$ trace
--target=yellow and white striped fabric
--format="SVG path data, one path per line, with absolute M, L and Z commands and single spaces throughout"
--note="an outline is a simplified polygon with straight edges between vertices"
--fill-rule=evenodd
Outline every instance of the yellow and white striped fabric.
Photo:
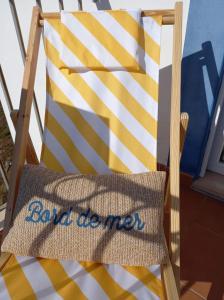
M 143 18 L 139 27 L 140 38 L 138 42 L 143 59 L 138 71 L 108 71 L 102 63 L 100 56 L 90 51 L 88 45 L 96 40 L 102 45 L 102 51 L 110 54 L 121 66 L 125 58 L 116 51 L 111 51 L 108 47 L 108 42 L 101 38 L 101 33 L 106 31 L 111 43 L 116 43 L 127 51 L 125 43 L 122 39 L 122 31 L 126 31 L 132 39 L 132 29 L 137 23 L 127 11 L 128 24 L 108 13 L 111 21 L 115 24 L 108 29 L 105 24 L 92 15 L 82 21 L 75 13 L 69 15 L 69 26 L 56 19 L 45 20 L 44 29 L 47 60 L 47 102 L 43 149 L 42 154 L 42 164 L 49 168 L 59 171 L 86 173 L 108 173 L 112 172 L 133 173 L 138 173 L 156 169 L 158 94 L 158 79 L 160 50 L 161 16 Z M 164 294 L 159 265 L 144 267 L 131 267 L 116 265 L 107 265 L 91 262 L 57 261 L 27 257 L 16 257 L 12 256 L 1 272 L 0 279 L 0 299 L 88 299 L 93 300 L 122 299 L 164 299 Z M 88 68 L 85 72 L 78 72 L 65 67 L 74 59 L 82 66 L 86 67 L 84 63 L 83 50 L 103 69 Z M 114 35 L 114 30 L 121 33 L 120 38 Z M 95 30 L 91 30 L 89 19 L 94 26 Z M 63 61 L 59 51 L 63 47 Z
M 61 13 L 61 22 L 65 25 L 61 29 L 61 36 L 67 36 L 67 28 L 71 29 L 75 26 L 78 26 L 78 39 L 85 38 L 86 34 L 82 37 L 83 28 L 79 28 L 80 21 L 83 24 L 88 19 L 88 27 L 91 28 L 91 32 L 99 31 L 98 23 L 96 24 L 95 20 L 101 23 L 106 30 L 100 30 L 100 39 L 103 40 L 106 45 L 107 51 L 104 47 L 101 42 L 93 37 L 87 37 L 88 49 L 82 49 L 82 61 L 73 56 L 67 56 L 66 48 L 62 44 L 62 48 L 60 50 L 60 58 L 62 61 L 66 61 L 66 67 L 72 68 L 78 71 L 84 71 L 88 68 L 100 70 L 107 68 L 111 70 L 120 70 L 139 71 L 140 63 L 143 54 L 139 47 L 139 39 L 140 35 L 139 28 L 141 17 L 141 10 L 138 9 L 133 11 L 115 10 L 105 11 L 85 12 L 81 11 L 74 14 L 63 11 Z M 133 22 L 130 35 L 128 31 L 124 30 L 116 20 L 122 20 L 123 26 L 128 27 L 130 23 L 130 16 L 134 22 Z M 122 63 L 114 57 L 115 56 L 110 54 L 116 52 L 118 53 L 118 58 L 122 58 Z M 71 43 L 75 43 L 77 48 L 80 45 L 75 41 L 76 37 L 72 37 Z M 92 57 L 88 53 L 91 52 L 95 57 L 100 58 L 100 62 Z

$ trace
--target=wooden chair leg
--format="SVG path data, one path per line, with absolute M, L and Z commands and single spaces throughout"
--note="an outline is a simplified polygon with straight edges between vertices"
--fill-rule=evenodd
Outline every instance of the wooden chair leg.
M 173 262 L 170 262 L 164 266 L 163 267 L 163 273 L 166 292 L 169 293 L 168 299 L 177 299 L 173 297 L 175 292 L 172 286 L 172 278 L 177 281 L 179 277 L 179 271 L 180 273 L 179 267 L 174 264 L 171 263 Z M 165 196 L 165 215 L 167 221 L 169 221 L 165 224 L 169 227 L 166 231 L 168 233 L 166 237 L 170 256 L 172 259 L 171 237 L 172 232 L 171 231 L 172 215 L 170 214 L 171 206 L 170 184 L 170 178 L 168 174 L 166 193 Z M 180 129 L 180 160 L 182 155 L 182 154 L 186 136 L 189 121 L 189 117 L 187 113 L 183 113 L 181 114 Z M 180 249 L 180 245 L 178 240 L 178 250 Z M 178 226 L 176 226 L 177 231 L 178 230 Z M 178 282 L 177 282 L 177 287 L 178 285 L 179 287 Z M 179 226 L 179 230 L 180 232 L 180 228 Z
M 162 270 L 161 270 L 163 282 L 166 293 L 166 299 L 169 300 L 179 300 L 179 296 L 174 273 L 173 267 L 170 260 L 168 260 L 168 262 L 166 264 L 162 265 Z
M 180 98 L 181 76 L 181 68 L 182 46 L 182 18 L 183 2 L 176 2 L 175 7 L 175 11 L 173 31 L 173 47 L 172 70 L 171 102 L 170 127 L 170 204 L 171 202 L 170 211 L 170 229 L 171 227 L 170 238 L 171 260 L 172 264 L 178 267 L 180 266 L 180 262 L 179 241 L 180 237 L 179 226 L 180 223 L 179 218 L 180 200 L 179 202 L 180 192 L 180 161 L 179 157 L 180 145 Z M 180 279 L 179 272 L 176 272 L 175 274 L 176 284 L 179 291 L 179 283 Z
M 181 119 L 180 124 L 181 122 L 180 131 L 180 161 L 181 159 L 182 153 L 185 141 L 186 135 L 187 130 L 189 121 L 189 115 L 186 113 L 181 113 Z M 167 185 L 165 197 L 165 209 L 167 213 L 170 211 L 170 205 L 169 207 L 170 201 L 170 178 L 168 174 Z

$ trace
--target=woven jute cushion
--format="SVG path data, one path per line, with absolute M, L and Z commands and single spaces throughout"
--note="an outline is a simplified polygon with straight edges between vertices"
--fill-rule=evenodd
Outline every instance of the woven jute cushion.
M 163 208 L 165 172 L 151 172 L 140 174 L 83 175 L 69 174 L 60 174 L 40 166 L 26 165 L 23 170 L 13 220 L 6 230 L 7 234 L 2 245 L 2 251 L 13 253 L 17 255 L 81 261 L 93 261 L 105 263 L 115 263 L 123 265 L 135 265 L 140 266 L 163 263 L 166 259 L 167 255 L 163 231 Z

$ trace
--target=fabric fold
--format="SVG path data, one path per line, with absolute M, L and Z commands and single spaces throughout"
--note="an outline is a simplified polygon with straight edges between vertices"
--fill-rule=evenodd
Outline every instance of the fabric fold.
M 69 38 L 74 47 L 79 47 L 79 44 L 84 38 L 89 47 L 84 51 L 83 50 L 81 59 L 75 58 L 69 60 L 67 66 L 62 65 L 61 67 L 67 67 L 79 72 L 91 70 L 117 70 L 140 71 L 140 65 L 141 53 L 139 50 L 140 32 L 141 10 L 130 11 L 128 10 L 116 10 L 112 11 L 109 10 L 105 11 L 83 12 L 71 12 L 61 11 L 61 31 L 60 33 L 62 41 L 67 45 L 68 31 L 72 34 Z M 66 55 L 66 51 L 62 42 L 60 54 L 60 59 L 63 60 L 67 59 Z

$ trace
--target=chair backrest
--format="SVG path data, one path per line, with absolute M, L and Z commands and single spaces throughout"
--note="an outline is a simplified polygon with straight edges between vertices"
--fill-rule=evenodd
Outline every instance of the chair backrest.
M 110 13 L 106 13 L 106 19 L 101 18 L 102 12 L 98 20 L 91 12 L 83 16 L 83 12 L 66 15 L 67 21 L 66 25 L 58 19 L 45 19 L 44 25 L 45 47 L 47 59 L 47 102 L 42 157 L 42 163 L 48 167 L 60 171 L 87 173 L 108 173 L 112 172 L 133 173 L 139 173 L 157 169 L 157 130 L 158 108 L 158 93 L 160 50 L 160 41 L 162 21 L 162 15 L 158 14 L 153 16 L 143 17 L 140 25 L 128 14 L 128 23 L 123 24 L 123 19 L 111 17 Z M 125 69 L 123 62 L 122 54 L 129 56 L 129 49 L 128 40 L 134 40 L 130 27 L 138 26 L 139 36 L 139 50 L 141 57 L 139 64 L 139 71 Z M 91 58 L 94 64 L 100 66 L 101 70 L 91 69 L 78 71 L 70 68 L 69 63 L 75 61 L 80 65 L 86 67 L 84 52 Z M 122 70 L 111 70 L 105 67 L 103 60 L 103 54 L 123 68 Z M 100 49 L 100 55 L 94 48 L 88 46 L 97 43 Z M 122 40 L 122 37 L 129 30 L 126 42 Z M 102 39 L 103 32 L 108 40 Z M 62 49 L 65 55 L 61 56 Z M 111 26 L 107 26 L 108 20 Z M 93 26 L 95 30 L 91 30 Z

